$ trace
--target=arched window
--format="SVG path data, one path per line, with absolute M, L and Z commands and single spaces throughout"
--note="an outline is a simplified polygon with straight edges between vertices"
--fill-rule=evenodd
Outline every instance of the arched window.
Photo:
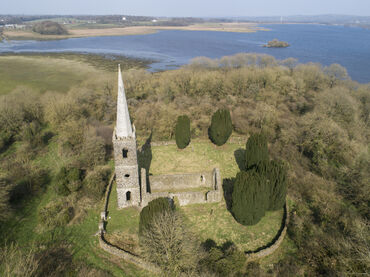
M 130 201 L 131 199 L 131 193 L 132 192 L 128 191 L 126 193 L 126 201 Z
M 122 154 L 123 158 L 127 158 L 128 156 L 128 149 L 123 148 L 122 150 Z

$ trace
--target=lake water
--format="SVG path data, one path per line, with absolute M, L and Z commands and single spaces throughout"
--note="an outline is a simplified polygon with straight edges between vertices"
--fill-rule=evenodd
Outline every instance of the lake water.
M 318 62 L 324 65 L 329 65 L 333 63 L 338 63 L 346 67 L 349 74 L 354 80 L 364 83 L 370 82 L 370 30 L 356 27 L 332 26 L 305 24 L 273 24 L 261 26 L 271 30 L 252 33 L 239 33 L 204 31 L 181 31 L 177 30 L 161 31 L 155 34 L 114 37 L 101 37 L 79 38 L 51 41 L 15 41 L 0 43 L 0 52 L 77 52 L 122 55 L 153 59 L 157 61 L 151 65 L 152 70 L 170 69 L 189 62 L 193 57 L 204 56 L 212 58 L 219 58 L 226 55 L 231 55 L 242 52 L 266 53 L 280 59 L 291 57 L 297 58 L 301 63 L 312 62 Z M 288 42 L 291 46 L 287 48 L 265 48 L 261 46 L 274 38 Z

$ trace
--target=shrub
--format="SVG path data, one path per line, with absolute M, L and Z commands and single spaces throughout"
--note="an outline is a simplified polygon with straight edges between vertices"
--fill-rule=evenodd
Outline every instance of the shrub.
M 59 23 L 51 21 L 42 21 L 44 22 L 36 23 L 33 27 L 33 31 L 41 34 L 48 35 L 61 35 L 68 34 L 68 31 L 62 26 Z
M 11 214 L 11 210 L 12 210 L 9 202 L 10 198 L 9 192 L 10 190 L 11 185 L 7 183 L 9 182 L 8 181 L 2 178 L 0 178 L 0 222 L 7 220 L 9 218 Z
M 65 225 L 73 218 L 74 212 L 73 208 L 68 206 L 63 200 L 61 200 L 56 202 L 52 202 L 48 204 L 44 207 L 40 209 L 39 214 L 39 218 L 41 223 L 45 226 L 51 228 L 60 227 Z
M 92 132 L 86 132 L 84 140 L 79 156 L 80 167 L 85 167 L 92 168 L 103 163 L 104 163 L 105 158 L 106 154 L 106 149 L 104 141 L 104 139 L 98 136 Z
M 30 248 L 22 246 L 22 247 L 15 243 L 5 244 L 0 250 L 0 275 L 4 277 L 28 277 L 39 276 L 37 273 L 40 264 L 37 258 L 36 253 L 36 248 L 34 244 Z
M 3 132 L 0 132 L 0 150 L 1 152 L 4 148 L 5 149 L 11 144 L 12 140 L 12 136 L 9 132 L 5 131 L 1 131 Z
M 222 246 L 217 246 L 215 242 L 211 240 L 208 240 L 204 243 L 209 245 L 203 245 L 207 253 L 205 259 L 201 260 L 201 264 L 206 267 L 209 271 L 219 274 L 219 276 L 234 276 L 239 272 L 240 272 L 245 262 L 245 254 L 236 247 L 235 244 L 229 241 L 225 242 Z
M 286 187 L 287 179 L 287 173 L 286 168 L 282 162 L 273 160 L 271 161 L 263 161 L 257 165 L 257 172 L 262 175 L 266 177 L 267 181 L 267 185 L 269 190 L 268 195 L 269 193 L 268 210 L 279 210 L 284 206 L 287 192 L 287 185 Z
M 176 143 L 179 149 L 183 149 L 187 147 L 187 146 L 190 142 L 190 119 L 185 115 L 178 117 L 177 122 L 175 129 L 175 131 Z
M 257 164 L 264 161 L 268 161 L 269 157 L 266 137 L 261 133 L 255 133 L 250 136 L 246 144 L 246 154 L 245 158 L 246 164 L 245 166 L 247 170 L 256 167 Z
M 108 183 L 109 177 L 111 170 L 109 166 L 101 166 L 94 168 L 94 170 L 89 172 L 84 180 L 84 188 L 85 192 L 90 198 L 99 199 L 101 198 L 105 191 L 107 183 Z
M 72 192 L 79 190 L 81 188 L 82 174 L 81 170 L 77 168 L 71 168 L 67 169 L 66 167 L 62 167 L 56 177 L 56 182 L 57 184 L 55 189 L 56 189 L 57 194 L 65 196 L 69 194 Z
M 22 140 L 26 142 L 29 143 L 30 146 L 34 148 L 42 144 L 42 133 L 41 135 L 42 130 L 41 126 L 38 121 L 32 121 L 31 123 L 27 123 L 23 125 L 20 134 L 21 141 Z
M 226 143 L 232 132 L 232 123 L 230 114 L 229 110 L 223 109 L 219 109 L 213 114 L 212 118 L 211 125 L 209 128 L 209 137 L 213 143 L 219 146 L 220 146 Z
M 174 206 L 170 203 L 170 199 L 162 197 L 160 197 L 149 202 L 147 206 L 143 208 L 140 214 L 140 218 L 139 231 L 142 234 L 144 230 L 148 229 L 151 223 L 151 222 L 156 214 L 159 214 L 164 212 L 173 210 Z
M 234 184 L 234 188 L 232 196 L 232 212 L 236 220 L 240 223 L 244 225 L 253 225 L 259 222 L 262 217 L 264 216 L 266 208 L 270 205 L 268 204 L 269 196 L 269 192 L 266 184 L 266 180 L 263 175 L 258 174 L 255 170 L 251 170 L 247 172 L 242 171 L 237 174 L 236 179 Z

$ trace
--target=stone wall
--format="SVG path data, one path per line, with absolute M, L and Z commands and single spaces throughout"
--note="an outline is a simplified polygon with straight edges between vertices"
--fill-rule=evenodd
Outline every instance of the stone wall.
M 149 176 L 149 184 L 146 183 L 146 174 L 145 169 L 141 168 L 141 208 L 145 207 L 150 201 L 160 197 L 167 197 L 174 200 L 176 199 L 181 207 L 190 204 L 207 203 L 220 202 L 223 196 L 220 173 L 219 169 L 215 169 L 211 172 L 184 174 L 153 176 Z M 200 191 L 191 191 L 191 189 L 199 188 L 200 187 L 209 188 L 208 192 Z M 180 190 L 183 189 L 188 189 L 190 191 L 176 192 L 176 189 Z M 157 189 L 153 189 L 152 182 L 154 182 L 154 187 Z M 175 192 L 170 192 L 165 190 L 172 190 Z M 157 190 L 163 190 L 161 191 L 155 191 Z
M 233 136 L 228 139 L 228 143 L 243 144 L 245 144 L 247 140 L 248 136 Z M 168 141 L 161 141 L 151 142 L 151 145 L 154 146 L 161 146 L 176 145 L 176 141 L 174 140 L 170 140 Z M 195 141 L 208 142 L 210 141 L 207 139 L 203 139 L 199 138 Z M 190 141 L 190 145 L 191 147 L 191 143 Z
M 161 191 L 170 191 L 188 189 L 192 189 L 201 187 L 210 188 L 212 187 L 212 172 L 199 172 L 201 173 L 178 174 L 167 175 L 149 176 L 149 182 L 150 192 Z
M 159 268 L 153 264 L 147 262 L 138 256 L 135 255 L 129 252 L 112 245 L 108 242 L 105 240 L 103 232 L 100 232 L 99 237 L 99 245 L 103 250 L 107 251 L 107 252 L 134 264 L 144 269 L 154 273 L 159 273 L 161 272 Z
M 285 237 L 287 230 L 287 228 L 289 217 L 288 211 L 287 204 L 285 204 L 284 209 L 284 213 L 281 227 L 279 231 L 276 236 L 269 245 L 260 248 L 255 251 L 251 252 L 246 252 L 246 257 L 248 262 L 268 256 L 275 252 L 279 247 L 283 241 Z
M 107 216 L 109 199 L 112 186 L 116 176 L 117 175 L 113 174 L 110 180 L 106 190 L 104 202 L 104 211 L 101 212 L 101 216 L 98 227 L 99 227 L 99 231 L 98 235 L 99 241 L 99 245 L 103 250 L 107 251 L 107 252 L 134 264 L 144 269 L 154 273 L 160 273 L 160 269 L 156 266 L 152 264 L 147 262 L 138 256 L 125 250 L 111 244 L 104 239 L 105 228 Z
M 201 192 L 190 192 L 176 193 L 160 192 L 152 194 L 150 193 L 146 193 L 146 189 L 141 191 L 144 197 L 142 197 L 144 201 L 142 207 L 144 207 L 150 201 L 158 197 L 168 197 L 172 199 L 177 198 L 180 203 L 180 206 L 192 203 L 203 203 L 218 202 L 222 200 L 221 179 L 218 169 L 214 169 L 213 172 L 212 185 L 215 189 L 209 191 L 205 194 Z M 99 244 L 101 248 L 111 254 L 121 258 L 138 266 L 144 269 L 157 274 L 161 272 L 159 268 L 155 265 L 147 262 L 139 256 L 119 248 L 111 244 L 104 239 L 105 227 L 109 198 L 115 175 L 114 173 L 109 182 L 105 195 L 104 210 L 101 214 L 101 217 L 99 223 Z M 268 256 L 277 250 L 283 241 L 286 235 L 289 215 L 286 203 L 284 209 L 284 214 L 281 227 L 275 238 L 270 244 L 260 248 L 255 251 L 245 253 L 247 261 L 248 262 Z M 145 169 L 141 171 L 142 178 L 146 176 Z

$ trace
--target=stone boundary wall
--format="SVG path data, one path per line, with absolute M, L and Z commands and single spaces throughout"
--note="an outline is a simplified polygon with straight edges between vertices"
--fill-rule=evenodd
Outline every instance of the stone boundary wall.
M 254 261 L 254 260 L 262 258 L 272 254 L 273 253 L 277 250 L 283 241 L 285 237 L 289 220 L 289 215 L 287 205 L 286 203 L 284 206 L 284 213 L 282 222 L 281 227 L 276 236 L 272 241 L 271 243 L 254 251 L 245 253 L 247 260 L 247 262 Z
M 151 146 L 163 146 L 172 145 L 176 145 L 176 141 L 174 140 L 170 140 L 168 141 L 161 141 L 151 142 Z M 247 140 L 247 136 L 245 137 L 230 137 L 228 140 L 229 143 L 244 144 L 245 144 Z M 210 140 L 205 139 L 201 139 L 198 141 L 203 142 L 203 141 L 205 142 Z M 190 147 L 191 145 L 191 141 L 189 145 Z
M 144 269 L 154 273 L 160 273 L 160 269 L 154 265 L 145 261 L 140 257 L 122 249 L 115 246 L 106 241 L 104 237 L 106 223 L 108 210 L 108 206 L 110 194 L 115 177 L 115 173 L 113 173 L 106 190 L 104 202 L 104 210 L 101 214 L 99 225 L 99 232 L 98 236 L 99 240 L 99 245 L 102 249 L 111 254 L 123 259 L 136 265 Z
M 101 214 L 101 217 L 99 223 L 99 245 L 102 249 L 111 254 L 123 259 L 136 265 L 141 268 L 157 274 L 158 274 L 162 271 L 158 267 L 153 264 L 147 262 L 138 256 L 115 246 L 106 241 L 104 237 L 108 208 L 109 198 L 115 176 L 115 173 L 113 173 L 108 185 L 105 195 L 104 206 L 104 210 Z M 256 260 L 270 255 L 276 251 L 284 240 L 287 231 L 287 227 L 289 219 L 289 214 L 287 204 L 285 204 L 284 209 L 284 213 L 281 227 L 275 238 L 273 239 L 271 243 L 255 251 L 249 252 L 245 252 L 246 260 L 248 262 Z M 217 189 L 219 190 L 209 191 L 207 194 L 212 203 L 212 200 L 218 200 L 213 202 L 220 202 L 219 197 L 222 197 L 221 189 Z M 169 193 L 156 193 L 153 197 L 153 199 L 157 197 L 163 196 L 168 197 Z M 218 171 L 218 177 L 216 172 L 217 179 L 221 179 Z M 178 197 L 175 192 L 174 194 L 170 194 L 174 197 Z
M 141 258 L 129 252 L 112 245 L 104 239 L 104 237 L 103 232 L 100 232 L 99 237 L 99 244 L 101 248 L 107 252 L 134 264 L 144 269 L 154 273 L 159 273 L 161 272 L 159 268 L 152 264 L 145 261 Z

